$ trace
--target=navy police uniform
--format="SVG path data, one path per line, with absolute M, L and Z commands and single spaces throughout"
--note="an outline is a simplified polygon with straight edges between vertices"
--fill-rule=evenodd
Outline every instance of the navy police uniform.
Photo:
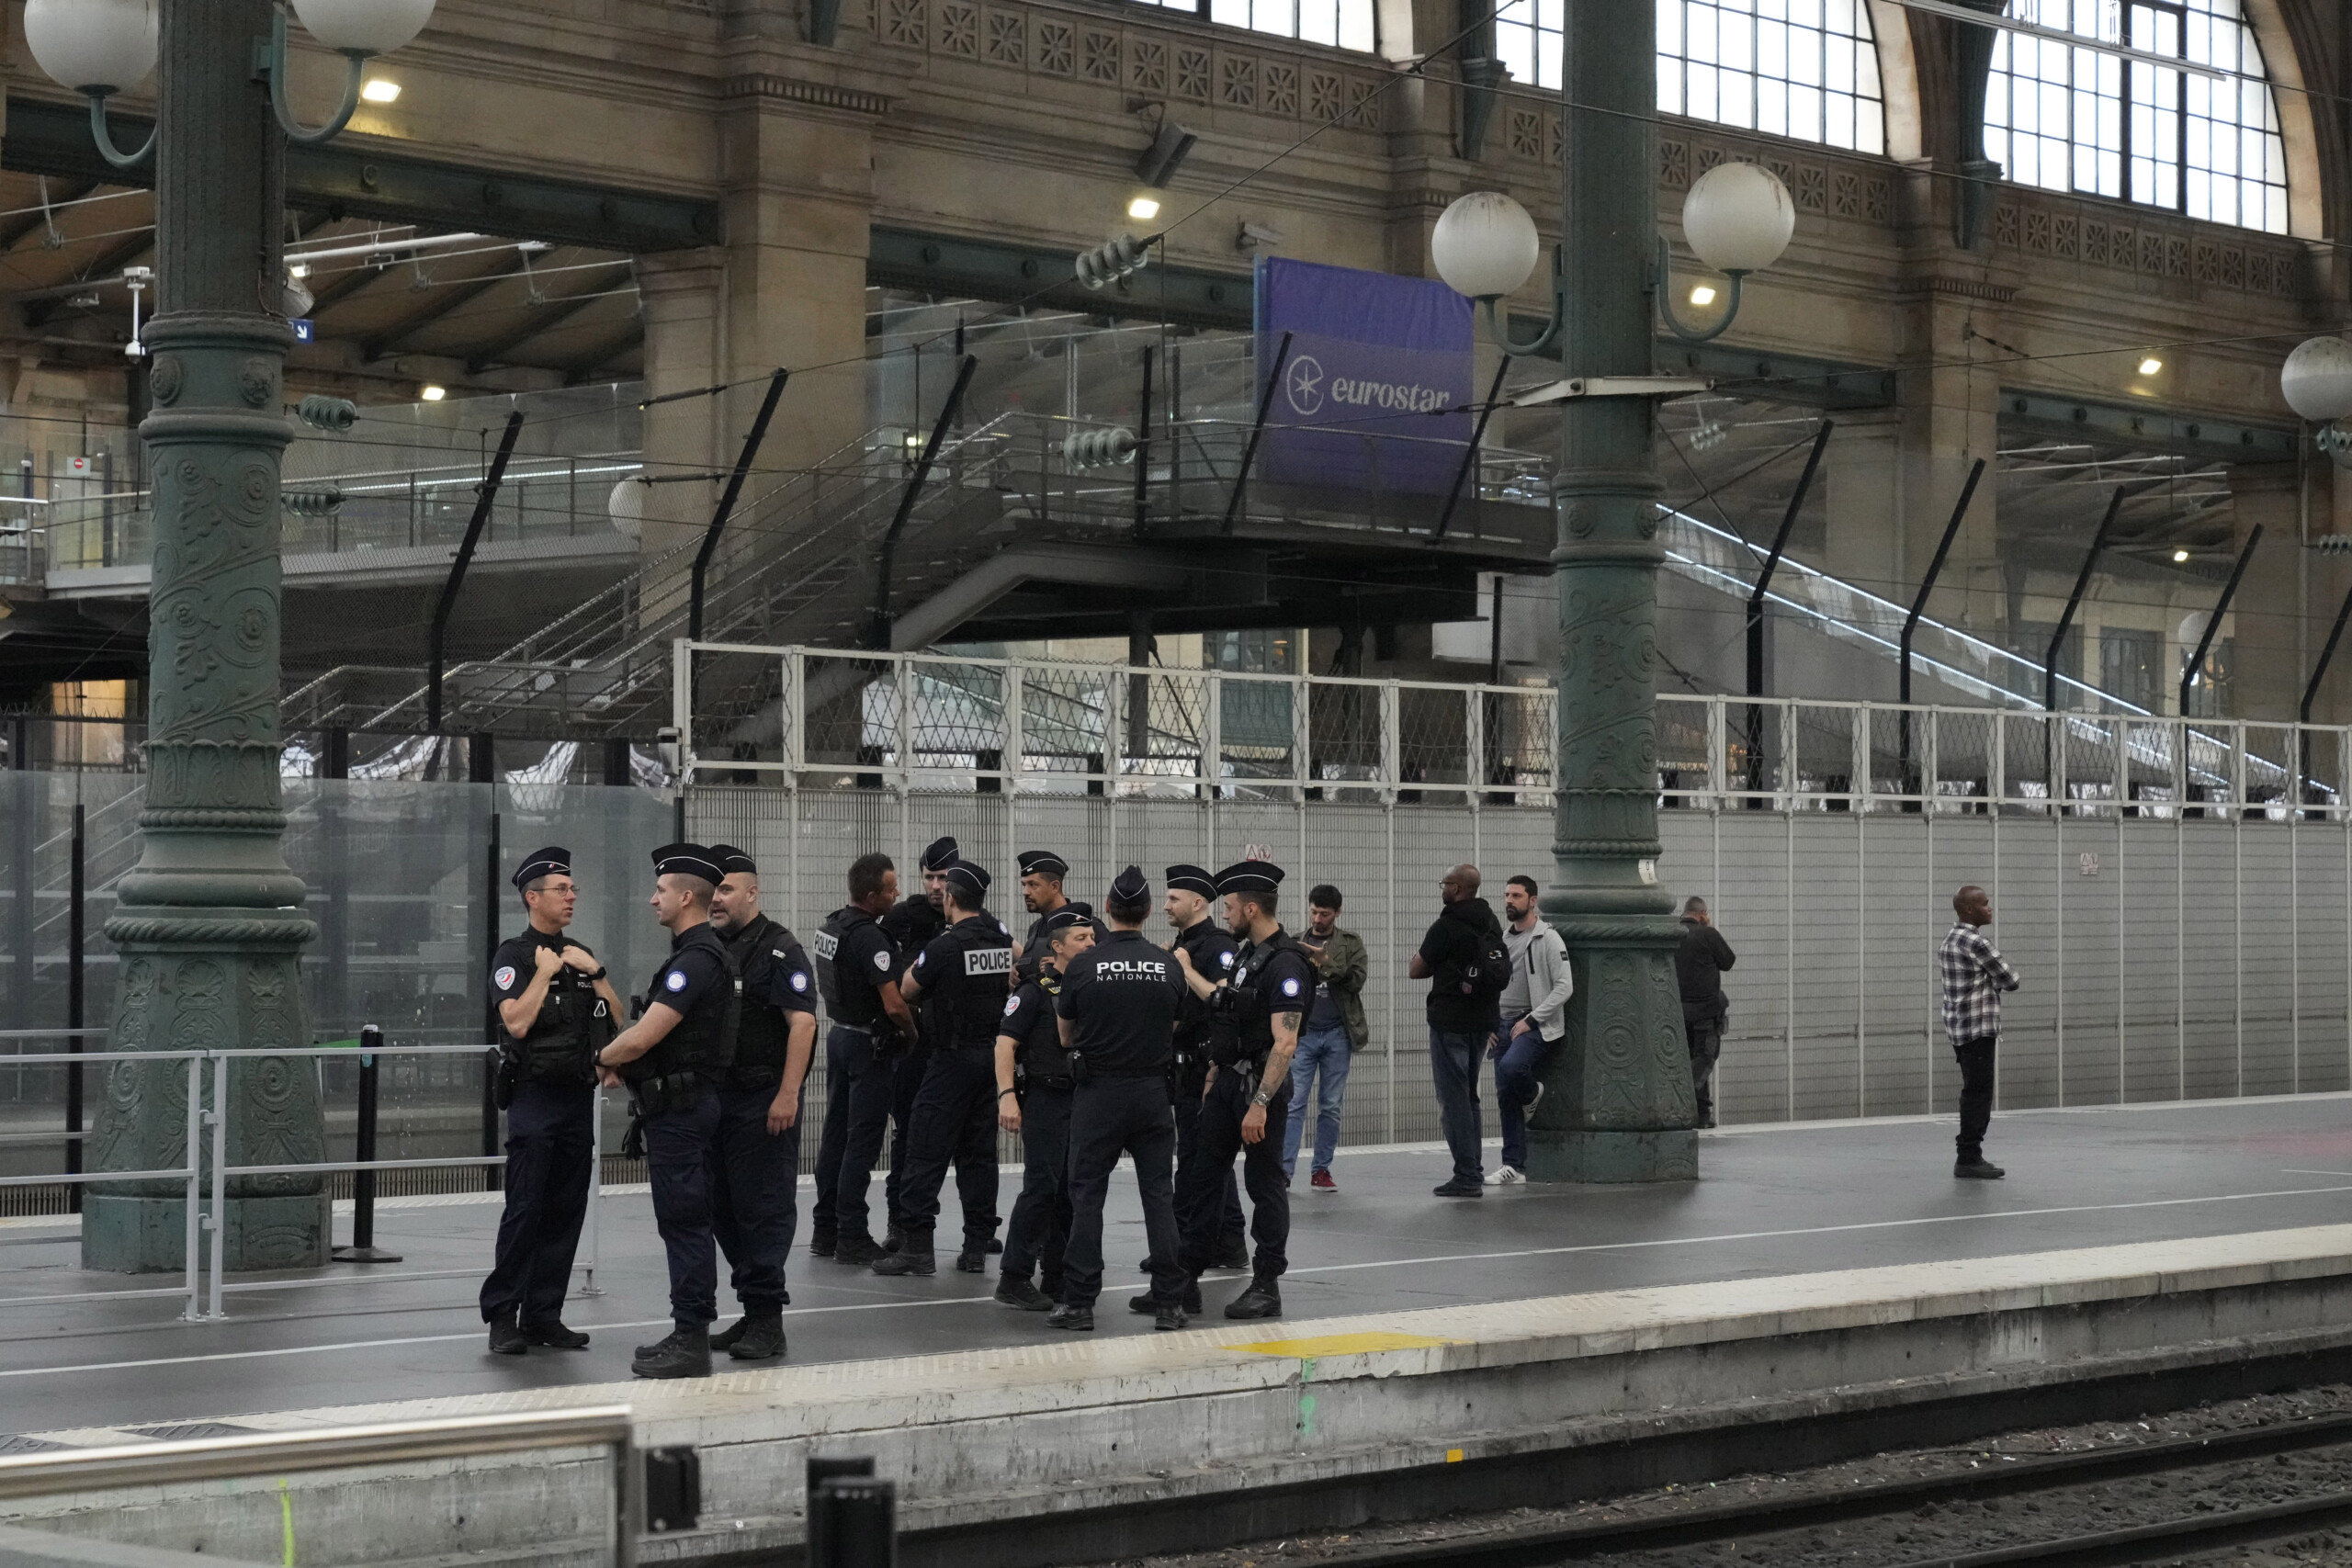
M 908 1156 L 900 1190 L 902 1244 L 874 1264 L 876 1273 L 926 1275 L 936 1271 L 932 1242 L 945 1176 L 960 1153 L 984 1145 L 991 1153 L 984 1179 L 964 1190 L 965 1235 L 956 1267 L 967 1272 L 982 1272 L 996 1224 L 994 1044 L 1012 964 L 1011 942 L 1000 922 L 983 911 L 966 915 L 927 944 L 909 967 L 933 1044 L 909 1120 Z M 989 886 L 987 872 L 958 858 L 944 869 L 952 894 L 977 906 Z
M 799 943 L 789 930 L 763 914 L 721 934 L 742 981 L 743 993 L 733 1062 L 718 1082 L 719 1112 L 709 1176 L 714 1237 L 730 1265 L 730 1282 L 748 1321 L 776 1321 L 789 1300 L 785 1273 L 797 1224 L 797 1168 L 800 1141 L 797 1093 L 794 1124 L 779 1134 L 768 1132 L 768 1118 L 787 1077 L 789 1041 L 796 1016 L 813 1018 L 816 997 L 811 971 Z M 719 844 L 711 850 L 723 873 L 756 874 L 756 863 L 740 850 Z
M 611 1037 L 615 1022 L 591 976 L 566 964 L 549 976 L 539 1013 L 521 1041 L 501 1030 L 502 1079 L 512 1088 L 506 1109 L 504 1205 L 496 1236 L 493 1268 L 481 1289 L 480 1306 L 485 1323 L 515 1317 L 527 1341 L 548 1343 L 560 1319 L 590 1190 L 596 1104 L 594 1054 Z M 535 984 L 537 950 L 590 949 L 568 937 L 528 929 L 501 944 L 492 958 L 490 983 L 492 1004 L 521 998 Z M 541 877 L 570 874 L 570 851 L 554 845 L 526 857 L 512 879 L 518 889 Z
M 845 905 L 827 917 L 812 940 L 820 992 L 830 1023 L 825 1043 L 828 1081 L 827 1111 L 816 1162 L 812 1252 L 844 1262 L 865 1263 L 879 1254 L 869 1227 L 867 1190 L 889 1125 L 895 1085 L 891 1060 L 905 1044 L 884 1008 L 878 987 L 898 976 L 897 952 L 880 921 L 854 905 Z
M 890 1064 L 894 1075 L 890 1171 L 885 1181 L 889 1229 L 884 1248 L 895 1251 L 906 1228 L 902 1195 L 915 1100 L 924 1079 L 938 1034 L 937 1012 L 926 1007 L 918 1009 L 918 1038 Z M 992 1128 L 988 1136 L 968 1135 L 956 1145 L 953 1161 L 967 1232 L 983 1234 L 994 1244 L 998 1156 Z M 896 948 L 901 976 L 928 944 L 948 928 L 943 910 L 922 890 L 901 900 L 882 920 Z M 921 871 L 926 874 L 940 873 L 958 858 L 958 844 L 953 837 L 942 837 L 926 847 L 921 857 Z
M 1024 1161 L 1023 1186 L 1012 1208 L 997 1296 L 1037 1310 L 1037 1299 L 1013 1289 L 1037 1272 L 1043 1297 L 1059 1299 L 1070 1220 L 1068 1187 L 1069 1142 L 1074 1084 L 1069 1059 L 1060 1042 L 1057 1003 L 1064 981 L 1047 953 L 1006 1003 L 998 1035 L 1012 1042 Z M 1047 935 L 1088 919 L 1072 906 L 1042 919 Z
M 672 1318 L 680 1330 L 703 1330 L 716 1316 L 717 1268 L 709 1172 L 720 1116 L 720 1086 L 732 1064 L 741 1009 L 741 983 L 725 942 L 706 920 L 673 934 L 672 952 L 647 991 L 648 1005 L 662 1003 L 682 1014 L 679 1023 L 646 1054 L 617 1067 L 640 1123 L 650 1169 L 652 1206 L 667 1258 Z M 677 843 L 654 852 L 656 874 L 690 874 L 716 884 L 722 876 L 707 848 Z
M 1187 989 L 1179 1015 L 1170 1082 L 1177 1134 L 1177 1207 L 1180 1231 L 1188 1231 L 1200 1222 L 1192 1213 L 1192 1190 L 1185 1175 L 1196 1159 L 1198 1125 L 1214 1032 L 1231 1031 L 1231 1025 Z M 1216 1202 L 1211 1266 L 1238 1266 L 1248 1254 L 1238 1186 L 1228 1165 L 1221 1187 L 1204 1188 L 1204 1201 Z M 1237 944 L 1211 918 L 1207 916 L 1177 934 L 1174 945 L 1188 953 L 1195 972 L 1212 980 L 1230 977 Z M 1169 888 L 1195 892 L 1214 902 L 1217 896 L 1213 874 L 1197 865 L 1177 864 L 1165 868 Z
M 1076 1083 L 1072 1099 L 1069 1182 L 1072 1214 L 1060 1307 L 1051 1320 L 1057 1326 L 1090 1330 L 1102 1277 L 1102 1220 L 1111 1174 L 1123 1153 L 1132 1157 L 1152 1258 L 1153 1303 L 1164 1311 L 1158 1326 L 1181 1327 L 1186 1278 L 1175 1264 L 1180 1252 L 1171 1189 L 1175 1135 L 1167 1090 L 1174 1027 L 1186 985 L 1172 953 L 1148 942 L 1139 931 L 1114 930 L 1109 938 L 1075 958 L 1065 980 L 1057 1010 L 1072 1024 L 1071 1050 Z M 1138 869 L 1130 865 L 1113 886 L 1114 899 L 1122 903 L 1148 899 L 1150 890 Z
M 1255 1144 L 1243 1141 L 1243 1122 L 1255 1099 L 1274 1042 L 1272 1019 L 1283 1013 L 1303 1014 L 1311 1005 L 1317 974 L 1298 943 L 1278 926 L 1265 941 L 1240 944 L 1221 1005 L 1234 1029 L 1211 1035 L 1214 1076 L 1203 1100 L 1192 1192 L 1193 1227 L 1183 1236 L 1183 1266 L 1194 1280 L 1214 1258 L 1215 1235 L 1203 1217 L 1216 1213 L 1209 1199 L 1219 1178 L 1230 1172 L 1236 1153 L 1242 1155 L 1243 1184 L 1250 1201 L 1253 1285 L 1247 1296 L 1272 1296 L 1272 1312 L 1228 1312 L 1228 1315 L 1274 1315 L 1281 1310 L 1273 1284 L 1285 1270 L 1289 1213 L 1287 1179 L 1281 1167 L 1283 1133 L 1292 1093 L 1288 1074 L 1266 1100 L 1264 1134 Z M 1283 876 L 1281 869 L 1261 862 L 1243 862 L 1218 874 L 1219 892 L 1274 889 Z

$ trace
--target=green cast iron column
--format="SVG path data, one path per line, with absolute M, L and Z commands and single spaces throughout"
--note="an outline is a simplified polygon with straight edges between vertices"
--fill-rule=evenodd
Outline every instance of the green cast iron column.
M 1659 482 L 1651 449 L 1653 411 L 1646 399 L 1595 398 L 1565 404 L 1554 554 L 1560 610 L 1559 723 L 1554 881 L 1541 905 L 1569 947 L 1576 978 L 1566 1043 L 1545 1068 L 1546 1095 L 1531 1123 L 1528 1174 L 1537 1180 L 1601 1182 L 1686 1179 L 1697 1176 L 1695 1109 L 1672 957 L 1679 931 L 1655 871 L 1658 852 L 1654 728 Z M 1571 377 L 1653 374 L 1651 268 L 1657 232 L 1656 0 L 1610 0 L 1566 6 L 1564 80 L 1563 370 Z
M 111 1046 L 116 1050 L 308 1045 L 296 959 L 315 928 L 301 909 L 305 887 L 283 860 L 279 780 L 280 457 L 291 433 L 282 412 L 281 376 L 291 331 L 261 307 L 277 301 L 281 267 L 284 143 L 252 51 L 269 33 L 269 0 L 163 0 L 157 190 L 158 314 L 147 330 L 153 412 L 142 424 L 155 511 L 150 634 L 148 781 L 140 864 L 123 879 L 107 932 L 120 953 Z M 321 1108 L 310 1063 L 292 1055 L 238 1061 L 228 1093 L 230 1165 L 280 1163 L 322 1158 Z M 185 1161 L 186 1066 L 174 1063 L 119 1063 L 107 1068 L 89 1167 L 95 1170 L 163 1169 Z M 328 1196 L 316 1175 L 240 1178 L 230 1184 L 221 1254 L 232 1269 L 323 1265 L 329 1250 Z M 84 1264 L 125 1272 L 178 1268 L 184 1249 L 183 1188 L 169 1181 L 94 1187 L 85 1207 Z

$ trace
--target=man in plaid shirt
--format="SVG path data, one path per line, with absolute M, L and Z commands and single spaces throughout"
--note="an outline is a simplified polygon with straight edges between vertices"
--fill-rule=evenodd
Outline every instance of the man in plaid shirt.
M 1955 920 L 1939 949 L 1943 1020 L 1962 1075 L 1955 1177 L 1996 1180 L 2006 1171 L 1984 1159 L 1981 1146 L 1989 1123 L 1994 1093 L 1996 1048 L 2001 1025 L 2001 994 L 2019 988 L 2020 980 L 1983 931 L 1994 918 L 1989 897 L 1982 886 L 1968 884 L 1954 895 Z

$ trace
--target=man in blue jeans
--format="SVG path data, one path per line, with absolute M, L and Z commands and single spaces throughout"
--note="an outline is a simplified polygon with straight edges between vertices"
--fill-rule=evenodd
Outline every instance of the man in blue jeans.
M 1565 1035 L 1565 1006 L 1572 995 L 1574 982 L 1563 939 L 1542 920 L 1537 909 L 1538 885 L 1529 876 L 1513 875 L 1507 885 L 1504 902 L 1505 942 L 1512 959 L 1511 975 L 1500 998 L 1501 1022 L 1490 1050 L 1496 1059 L 1495 1082 L 1502 1135 L 1501 1160 L 1486 1183 L 1501 1187 L 1526 1181 L 1526 1118 L 1542 1098 L 1541 1066 L 1546 1055 Z
M 1295 1113 L 1285 1121 L 1284 1177 L 1293 1179 L 1312 1087 L 1316 1111 L 1310 1188 L 1320 1194 L 1338 1191 L 1330 1168 L 1338 1140 L 1344 1093 L 1353 1052 L 1362 1049 L 1369 1036 L 1360 994 L 1368 975 L 1368 960 L 1362 938 L 1337 926 L 1342 899 L 1338 887 L 1326 883 L 1309 891 L 1309 921 L 1296 938 L 1317 969 L 1316 998 L 1302 1026 L 1299 1046 L 1291 1069 Z
M 1465 863 L 1453 866 L 1441 881 L 1442 910 L 1408 963 L 1408 976 L 1431 982 L 1425 1008 L 1430 1033 L 1432 1074 L 1442 1127 L 1453 1163 L 1451 1178 L 1433 1190 L 1438 1197 L 1483 1198 L 1485 1189 L 1477 1082 L 1480 1063 L 1498 1026 L 1498 1000 L 1510 969 L 1490 960 L 1502 941 L 1500 924 L 1489 904 L 1478 896 L 1481 878 L 1478 867 Z

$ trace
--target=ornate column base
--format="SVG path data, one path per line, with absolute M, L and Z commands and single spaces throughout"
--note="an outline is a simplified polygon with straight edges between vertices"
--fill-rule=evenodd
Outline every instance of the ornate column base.
M 1532 1181 L 1611 1183 L 1694 1180 L 1699 1176 L 1694 1094 L 1673 959 L 1679 928 L 1670 918 L 1623 918 L 1602 921 L 1553 918 L 1568 945 L 1577 987 L 1568 1008 L 1566 1038 L 1545 1066 L 1544 1098 L 1529 1122 L 1527 1175 Z
M 229 1271 L 321 1268 L 330 1260 L 330 1197 L 323 1191 L 310 1195 L 231 1198 L 226 1204 L 222 1255 Z M 84 1268 L 126 1273 L 178 1272 L 186 1269 L 184 1200 L 178 1197 L 110 1196 L 94 1193 L 85 1200 L 83 1227 Z M 199 1234 L 199 1249 L 209 1246 Z M 198 1260 L 209 1262 L 209 1250 Z

